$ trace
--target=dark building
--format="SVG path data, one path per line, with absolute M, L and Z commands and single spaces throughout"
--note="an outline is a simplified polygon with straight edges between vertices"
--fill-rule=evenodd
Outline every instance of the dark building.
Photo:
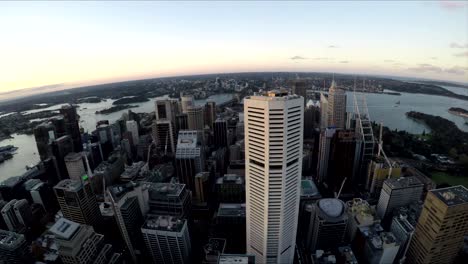
M 221 203 L 216 214 L 214 231 L 216 237 L 223 237 L 227 239 L 225 253 L 234 253 L 245 252 L 246 248 L 246 211 L 245 204 L 237 203 Z
M 182 218 L 186 218 L 190 217 L 191 211 L 191 193 L 187 189 L 185 184 L 159 183 L 151 183 L 148 190 L 149 194 L 149 213 L 153 215 L 168 215 L 177 217 Z
M 177 135 L 180 130 L 187 130 L 188 128 L 188 115 L 184 113 L 176 115 L 175 125 L 176 127 L 176 133 Z
M 307 88 L 307 84 L 305 80 L 297 79 L 298 80 L 294 80 L 292 86 L 292 90 L 293 94 L 299 95 L 303 97 L 304 99 L 304 106 L 306 105 L 307 101 L 307 96 L 306 92 Z
M 66 135 L 61 137 L 57 139 L 51 143 L 52 152 L 56 159 L 61 179 L 65 179 L 68 178 L 68 172 L 65 163 L 64 159 L 66 155 L 74 151 L 74 147 L 73 142 L 70 136 Z
M 226 147 L 228 146 L 228 131 L 227 124 L 226 120 L 218 118 L 214 123 L 213 125 L 214 141 L 215 148 Z
M 52 152 L 51 148 L 49 144 L 56 138 L 55 133 L 55 127 L 51 124 L 53 123 L 44 123 L 39 125 L 38 125 L 33 131 L 38 151 L 41 160 L 44 160 L 52 156 Z
M 71 138 L 73 142 L 74 150 L 76 152 L 82 151 L 83 147 L 82 146 L 81 135 L 79 127 L 79 116 L 76 111 L 76 108 L 70 105 L 65 105 L 59 110 L 61 115 L 63 115 L 65 124 L 65 128 L 66 132 Z
M 205 118 L 204 116 L 205 125 L 207 125 L 211 128 L 213 128 L 213 123 L 215 122 L 216 118 L 216 103 L 213 101 L 210 101 L 206 102 L 204 110 Z
M 0 263 L 13 264 L 22 264 L 33 263 L 31 255 L 28 248 L 29 244 L 23 235 L 8 231 L 0 230 Z
M 304 138 L 310 139 L 314 138 L 320 125 L 320 110 L 318 107 L 314 106 L 307 106 L 304 111 Z

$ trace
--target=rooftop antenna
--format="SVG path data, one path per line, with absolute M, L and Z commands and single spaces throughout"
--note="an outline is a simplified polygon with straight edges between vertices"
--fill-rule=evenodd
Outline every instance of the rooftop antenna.
M 341 186 L 338 193 L 335 198 L 338 199 L 341 194 L 343 188 L 347 178 L 346 176 L 342 182 Z

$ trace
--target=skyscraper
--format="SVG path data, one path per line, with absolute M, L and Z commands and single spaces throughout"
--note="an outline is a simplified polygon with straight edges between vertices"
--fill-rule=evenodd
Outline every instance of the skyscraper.
M 141 228 L 146 246 L 148 252 L 152 259 L 153 263 L 157 264 L 161 263 L 166 264 L 182 264 L 190 262 L 191 247 L 190 238 L 187 225 L 187 220 L 177 218 L 170 216 L 149 216 Z
M 24 235 L 9 231 L 5 231 L 0 229 L 0 263 L 13 264 L 19 264 L 32 263 L 32 258 L 29 252 L 28 247 L 30 243 L 25 239 Z
M 204 123 L 207 125 L 211 128 L 213 128 L 213 124 L 215 121 L 217 116 L 216 113 L 216 103 L 213 101 L 207 101 L 204 108 L 205 112 Z
M 58 170 L 59 170 L 61 179 L 65 179 L 68 178 L 68 172 L 65 163 L 64 159 L 67 154 L 74 151 L 73 141 L 69 135 L 65 135 L 55 140 L 51 143 L 52 151 L 52 153 L 55 157 L 57 162 Z
M 39 155 L 42 161 L 52 156 L 52 152 L 51 148 L 49 144 L 53 142 L 56 138 L 55 133 L 55 127 L 50 123 L 43 123 L 34 128 L 34 135 Z
M 292 93 L 303 97 L 304 99 L 304 106 L 306 105 L 307 101 L 307 84 L 305 80 L 299 79 L 297 79 L 293 81 L 292 89 Z
M 159 152 L 166 153 L 175 153 L 176 142 L 175 141 L 175 131 L 173 123 L 168 120 L 160 120 L 154 122 L 152 126 L 152 135 L 154 140 L 156 140 L 156 145 Z
M 59 109 L 60 113 L 64 117 L 65 129 L 66 133 L 70 136 L 73 142 L 74 150 L 76 152 L 82 151 L 83 148 L 81 138 L 81 134 L 79 126 L 79 115 L 78 115 L 75 107 L 71 105 L 66 105 Z
M 67 154 L 64 159 L 68 174 L 70 179 L 79 180 L 81 180 L 81 177 L 86 174 L 85 168 L 83 163 L 82 152 L 78 153 L 72 152 L 68 154 Z
M 174 216 L 180 218 L 189 218 L 191 210 L 191 193 L 187 189 L 185 184 L 167 183 L 152 183 L 148 185 L 149 200 L 150 214 L 155 215 L 169 215 Z
M 180 182 L 186 184 L 188 189 L 194 192 L 195 188 L 195 184 L 194 182 L 196 174 L 203 171 L 204 162 L 202 149 L 198 138 L 199 134 L 197 131 L 180 131 L 177 144 L 176 157 L 176 171 Z
M 213 126 L 214 140 L 214 144 L 216 148 L 225 147 L 229 146 L 228 145 L 228 131 L 227 124 L 226 120 L 219 118 L 214 122 Z
M 328 103 L 329 105 L 328 99 L 328 95 L 324 94 L 325 93 L 320 93 L 320 129 L 322 130 L 327 128 L 328 126 Z
M 139 138 L 138 123 L 134 120 L 130 120 L 126 122 L 126 125 L 127 131 L 131 132 L 132 136 L 132 141 L 134 145 L 138 144 L 139 140 Z
M 387 179 L 384 183 L 380 196 L 377 207 L 377 214 L 381 219 L 388 220 L 387 217 L 392 215 L 394 209 L 401 207 L 420 200 L 423 190 L 423 184 L 415 177 L 409 177 L 403 178 L 395 178 Z
M 429 191 L 426 197 L 423 209 L 420 216 L 412 239 L 407 254 L 407 263 L 452 263 L 463 245 L 463 237 L 467 234 L 468 228 L 468 189 L 462 186 L 451 187 L 439 189 Z
M 328 112 L 327 116 L 328 120 L 327 122 L 327 126 L 339 128 L 344 129 L 346 121 L 346 94 L 344 89 L 338 88 L 335 81 L 333 79 L 331 86 L 329 90 L 328 101 Z
M 88 225 L 95 226 L 100 223 L 100 213 L 97 201 L 95 196 L 88 181 L 83 181 L 67 179 L 61 181 L 53 188 L 61 208 L 64 217 L 75 222 Z
M 288 95 L 287 91 L 281 90 L 277 91 L 271 91 L 262 95 L 247 96 L 244 101 L 245 127 L 246 169 L 247 245 L 247 253 L 255 255 L 257 263 L 291 263 L 294 257 L 300 195 L 300 183 L 302 167 L 303 121 L 303 114 L 304 102 L 302 97 L 295 95 Z
M 188 129 L 191 130 L 196 130 L 200 131 L 204 129 L 204 107 L 202 106 L 189 106 L 186 111 L 188 118 Z
M 187 113 L 188 108 L 194 106 L 195 106 L 194 97 L 193 95 L 182 95 L 181 98 L 181 108 L 183 113 Z
M 157 121 L 164 120 L 168 120 L 173 123 L 175 122 L 176 117 L 179 113 L 179 111 L 178 100 L 174 99 L 166 98 L 168 99 L 160 99 L 156 101 L 155 102 L 155 107 L 156 119 Z

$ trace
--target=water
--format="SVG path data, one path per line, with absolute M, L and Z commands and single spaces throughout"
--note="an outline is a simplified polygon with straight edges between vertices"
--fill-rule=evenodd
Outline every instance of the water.
M 457 94 L 462 95 L 468 96 L 468 88 L 457 87 L 449 86 L 440 86 L 444 88 L 445 88 L 445 89 Z
M 386 94 L 365 94 L 366 97 L 371 120 L 378 122 L 382 122 L 392 129 L 405 130 L 411 133 L 419 134 L 424 131 L 429 132 L 430 130 L 424 125 L 406 117 L 405 113 L 409 111 L 416 111 L 441 116 L 456 123 L 459 128 L 468 132 L 468 126 L 464 124 L 464 118 L 448 113 L 448 108 L 453 107 L 462 107 L 467 108 L 468 102 L 458 99 L 439 96 L 419 94 L 401 93 L 401 96 L 390 95 Z M 10 144 L 19 147 L 15 156 L 11 159 L 6 161 L 0 165 L 0 182 L 11 176 L 21 175 L 25 170 L 25 166 L 37 163 L 39 159 L 37 152 L 36 144 L 33 136 L 27 135 L 13 135 L 14 139 L 10 139 L 1 141 L 0 146 L 8 145 Z M 99 115 L 95 114 L 96 111 L 111 107 L 114 100 L 108 100 L 100 103 L 85 103 L 79 104 L 78 113 L 81 117 L 82 122 L 80 124 L 86 131 L 90 131 L 94 130 L 97 121 L 106 119 L 113 122 L 123 115 L 121 114 L 129 110 L 123 110 L 107 115 Z M 152 98 L 149 102 L 135 103 L 138 107 L 130 109 L 135 112 L 150 112 L 154 111 L 154 102 L 156 98 Z M 213 100 L 218 104 L 229 100 L 233 97 L 229 94 L 220 94 L 207 99 Z M 348 111 L 353 111 L 353 98 L 352 93 L 347 93 L 347 99 Z M 204 104 L 207 100 L 195 100 L 197 105 Z M 61 104 L 57 106 L 51 106 L 48 110 L 54 110 L 60 108 Z M 400 100 L 400 105 L 394 104 Z M 357 92 L 357 96 L 362 95 Z M 167 97 L 167 95 L 161 97 Z

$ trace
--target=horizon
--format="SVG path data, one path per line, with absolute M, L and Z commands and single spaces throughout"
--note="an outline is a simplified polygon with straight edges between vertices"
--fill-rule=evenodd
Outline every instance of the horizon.
M 121 2 L 36 2 L 32 3 L 16 2 L 0 2 L 0 20 L 6 41 L 0 43 L 0 53 L 3 59 L 0 63 L 0 72 L 4 73 L 0 81 L 0 94 L 60 84 L 65 89 L 107 83 L 172 76 L 196 75 L 223 72 L 329 72 L 352 74 L 396 76 L 463 83 L 468 83 L 468 26 L 465 22 L 468 17 L 468 6 L 466 2 L 449 1 L 373 2 L 361 1 L 347 2 L 266 2 Z

